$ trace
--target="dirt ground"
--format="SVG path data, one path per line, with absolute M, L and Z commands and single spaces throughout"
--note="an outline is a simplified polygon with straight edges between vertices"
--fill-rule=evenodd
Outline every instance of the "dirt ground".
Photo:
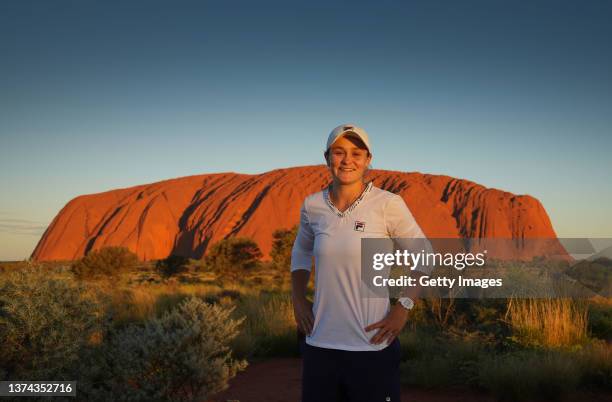
M 293 358 L 278 358 L 250 364 L 248 368 L 231 381 L 229 389 L 218 395 L 211 402 L 296 402 L 300 402 L 301 372 L 301 359 Z M 402 393 L 402 402 L 496 402 L 495 398 L 489 395 L 468 390 L 428 390 L 416 389 L 405 387 Z M 582 393 L 578 395 L 567 396 L 566 401 L 577 402 L 612 402 L 612 395 L 604 394 L 588 394 Z
M 247 370 L 231 381 L 229 389 L 216 397 L 213 402 L 239 401 L 244 402 L 300 402 L 301 376 L 301 359 L 287 359 L 273 359 L 251 364 Z M 439 391 L 419 390 L 404 388 L 402 394 L 402 402 L 495 402 L 495 399 L 489 396 L 466 391 Z

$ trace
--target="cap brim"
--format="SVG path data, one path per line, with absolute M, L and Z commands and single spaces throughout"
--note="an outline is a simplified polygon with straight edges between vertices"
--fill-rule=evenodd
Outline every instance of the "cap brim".
M 359 140 L 365 147 L 368 151 L 369 152 L 371 152 L 366 141 L 364 139 L 358 132 L 350 130 L 346 130 L 336 135 L 336 136 L 332 142 L 328 147 L 328 151 L 340 138 L 345 137 L 353 137 Z

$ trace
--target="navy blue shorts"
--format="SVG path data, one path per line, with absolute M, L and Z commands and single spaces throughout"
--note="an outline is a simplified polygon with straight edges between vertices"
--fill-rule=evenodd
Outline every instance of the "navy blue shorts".
M 348 351 L 315 347 L 302 342 L 303 365 L 302 384 L 302 402 L 400 402 L 400 344 L 397 337 L 390 345 L 379 351 Z

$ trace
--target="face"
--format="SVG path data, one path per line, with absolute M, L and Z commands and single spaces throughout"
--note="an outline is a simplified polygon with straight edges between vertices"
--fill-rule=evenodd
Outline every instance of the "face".
M 349 136 L 344 136 L 336 140 L 329 150 L 328 163 L 333 179 L 343 184 L 350 184 L 362 181 L 366 170 L 370 163 L 371 157 L 366 149 L 358 148 L 359 141 Z

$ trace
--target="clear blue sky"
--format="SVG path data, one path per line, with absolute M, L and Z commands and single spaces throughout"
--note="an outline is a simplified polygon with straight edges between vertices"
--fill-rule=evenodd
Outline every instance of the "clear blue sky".
M 542 201 L 559 236 L 612 237 L 612 189 L 610 184 L 612 137 L 612 1 L 322 1 L 45 1 L 0 1 L 0 260 L 27 258 L 54 215 L 74 196 L 194 174 L 225 171 L 257 173 L 277 168 L 321 163 L 325 137 L 334 126 L 349 121 L 365 127 L 372 137 L 375 168 L 447 174 L 520 194 L 531 194 Z

